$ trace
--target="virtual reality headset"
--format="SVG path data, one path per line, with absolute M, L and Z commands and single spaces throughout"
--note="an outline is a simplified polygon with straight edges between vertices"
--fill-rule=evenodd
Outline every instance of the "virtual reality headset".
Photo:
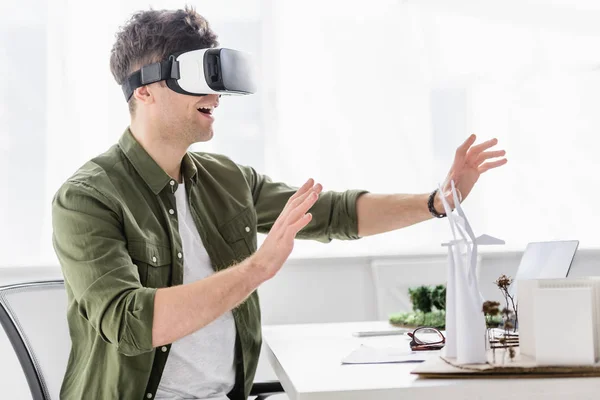
M 166 60 L 147 65 L 130 75 L 122 86 L 123 93 L 128 102 L 136 88 L 160 81 L 166 81 L 166 85 L 172 90 L 178 93 L 197 96 L 203 96 L 209 94 L 232 95 L 245 95 L 254 93 L 256 89 L 255 74 L 251 58 L 248 54 L 235 50 L 224 48 L 208 48 L 175 53 Z

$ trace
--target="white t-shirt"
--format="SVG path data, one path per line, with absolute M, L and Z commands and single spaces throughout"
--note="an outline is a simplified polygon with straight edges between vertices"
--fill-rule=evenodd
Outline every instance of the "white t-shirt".
M 232 313 L 229 311 L 201 329 L 173 343 L 167 361 L 155 399 L 173 400 L 192 399 L 228 400 L 227 395 L 233 388 L 235 381 L 235 325 Z M 179 229 L 183 247 L 184 274 L 182 283 L 187 284 L 207 277 L 214 273 L 209 257 L 202 243 L 190 211 L 184 184 L 180 184 L 175 194 Z

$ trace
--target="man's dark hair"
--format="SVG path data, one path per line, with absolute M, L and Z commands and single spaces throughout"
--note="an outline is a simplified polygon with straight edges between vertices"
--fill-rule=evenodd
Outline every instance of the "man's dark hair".
M 195 11 L 193 7 L 186 6 L 185 9 L 175 10 L 150 10 L 137 12 L 131 18 L 116 34 L 116 40 L 111 51 L 110 66 L 112 74 L 119 85 L 123 84 L 129 75 L 145 65 L 164 60 L 172 53 L 194 49 L 218 47 L 217 36 L 211 29 L 207 20 Z M 133 95 L 129 101 L 129 109 L 132 116 L 135 110 L 135 100 Z

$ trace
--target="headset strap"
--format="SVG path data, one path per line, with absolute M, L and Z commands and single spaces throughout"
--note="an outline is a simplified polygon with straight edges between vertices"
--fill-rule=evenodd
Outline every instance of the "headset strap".
M 122 89 L 126 99 L 126 101 L 129 101 L 135 89 L 153 83 L 169 79 L 179 79 L 179 64 L 172 55 L 169 59 L 144 66 L 139 70 L 130 75 L 122 85 Z

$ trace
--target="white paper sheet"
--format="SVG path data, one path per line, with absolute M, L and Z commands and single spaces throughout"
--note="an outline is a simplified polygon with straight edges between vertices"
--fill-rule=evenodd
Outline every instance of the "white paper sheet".
M 416 352 L 408 351 L 398 348 L 393 348 L 389 347 L 383 348 L 379 348 L 366 345 L 361 345 L 361 346 L 342 359 L 342 364 L 369 364 L 392 363 L 416 363 L 425 361 L 427 357 L 423 352 Z

